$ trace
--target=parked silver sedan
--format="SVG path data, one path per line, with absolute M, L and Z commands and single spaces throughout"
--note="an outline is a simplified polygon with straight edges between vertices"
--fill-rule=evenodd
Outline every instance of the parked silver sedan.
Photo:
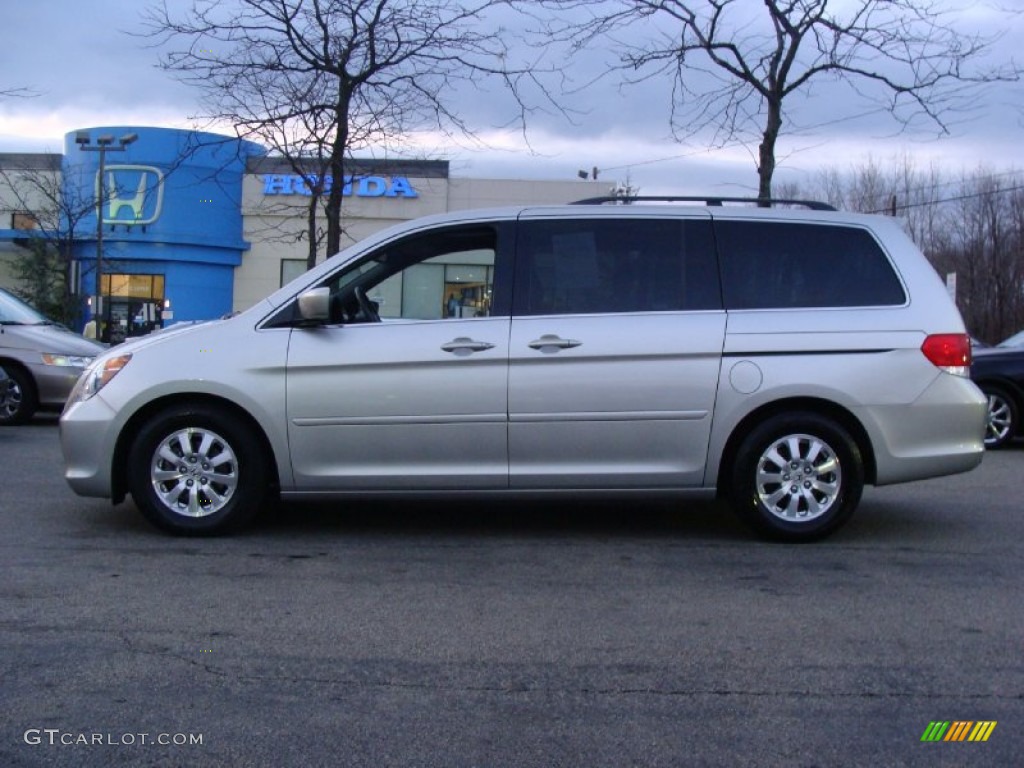
M 0 289 L 0 394 L 0 426 L 23 423 L 30 419 L 37 409 L 60 410 L 83 370 L 106 347 L 83 338 L 46 318 L 30 306 L 7 291 Z

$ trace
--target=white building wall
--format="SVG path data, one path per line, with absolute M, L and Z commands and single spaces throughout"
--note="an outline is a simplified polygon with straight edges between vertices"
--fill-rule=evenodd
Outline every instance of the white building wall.
M 614 182 L 509 180 L 453 178 L 449 180 L 449 211 L 479 208 L 534 204 L 541 205 L 563 204 L 586 198 L 609 194 L 609 190 L 614 186 Z
M 14 288 L 18 283 L 15 273 L 15 263 L 19 253 L 24 253 L 12 243 L 0 242 L 0 287 Z
M 5 155 L 0 162 L 0 229 L 8 230 L 16 227 L 15 214 L 29 213 L 41 220 L 41 227 L 53 237 L 59 225 L 60 177 L 59 170 L 59 158 L 47 155 Z M 26 250 L 10 241 L 0 241 L 0 286 L 15 288 L 20 284 L 15 275 L 15 261 L 26 255 Z M 26 226 L 25 220 L 21 220 L 17 225 Z

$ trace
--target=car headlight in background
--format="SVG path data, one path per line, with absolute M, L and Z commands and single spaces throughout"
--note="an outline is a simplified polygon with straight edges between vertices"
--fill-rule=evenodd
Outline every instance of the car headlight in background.
M 95 358 L 91 357 L 45 353 L 41 355 L 44 364 L 52 366 L 85 368 Z
M 68 398 L 67 404 L 87 400 L 97 393 L 113 379 L 128 363 L 132 357 L 130 353 L 113 357 L 103 358 L 89 366 L 80 376 Z

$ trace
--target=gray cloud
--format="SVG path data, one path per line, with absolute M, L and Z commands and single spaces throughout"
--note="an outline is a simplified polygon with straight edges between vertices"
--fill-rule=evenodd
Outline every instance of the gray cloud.
M 431 156 L 448 155 L 456 173 L 510 178 L 570 178 L 580 169 L 601 168 L 601 179 L 627 179 L 647 191 L 715 191 L 723 194 L 748 191 L 757 183 L 751 153 L 757 135 L 709 153 L 707 136 L 693 135 L 682 145 L 672 140 L 668 124 L 670 85 L 660 80 L 626 85 L 614 76 L 595 79 L 610 53 L 596 50 L 567 69 L 565 52 L 552 47 L 541 57 L 540 66 L 565 71 L 571 80 L 563 82 L 550 74 L 545 81 L 572 117 L 571 121 L 550 107 L 530 115 L 527 135 L 533 154 L 516 131 L 501 133 L 494 128 L 508 123 L 516 111 L 513 103 L 497 84 L 483 85 L 481 91 L 467 86 L 452 94 L 457 111 L 497 149 L 472 151 L 437 139 L 431 146 Z M 36 3 L 9 4 L 0 31 L 0 91 L 27 87 L 37 97 L 0 99 L 0 151 L 58 150 L 63 132 L 99 124 L 184 124 L 199 111 L 198 94 L 156 67 L 158 52 L 145 40 L 127 33 L 139 31 L 142 4 L 125 0 L 93 0 L 86 9 L 78 0 L 42 0 Z M 779 179 L 801 179 L 820 167 L 910 151 L 928 159 L 944 159 L 958 168 L 988 161 L 995 166 L 1019 164 L 1021 85 L 979 90 L 977 109 L 954 126 L 954 138 L 936 143 L 930 134 L 895 135 L 895 126 L 884 112 L 872 112 L 857 104 L 848 88 L 820 83 L 791 113 L 789 126 L 801 129 L 783 136 Z M 519 22 L 506 15 L 489 23 L 504 24 L 510 41 Z M 541 54 L 514 46 L 511 54 L 522 62 Z M 1017 36 L 1008 33 L 999 53 L 1009 56 Z M 992 24 L 994 16 L 981 9 L 970 22 Z M 543 105 L 543 95 L 535 89 L 530 95 L 535 104 Z

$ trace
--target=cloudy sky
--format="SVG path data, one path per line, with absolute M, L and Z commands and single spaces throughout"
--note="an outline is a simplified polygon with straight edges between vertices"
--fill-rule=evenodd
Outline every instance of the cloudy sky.
M 669 126 L 671 83 L 663 78 L 626 86 L 613 76 L 592 81 L 609 54 L 596 51 L 568 65 L 562 52 L 552 48 L 541 62 L 569 73 L 571 91 L 558 95 L 577 115 L 573 122 L 551 112 L 532 115 L 526 135 L 496 127 L 511 114 L 511 104 L 502 92 L 456 94 L 456 108 L 487 146 L 472 149 L 437 140 L 428 154 L 450 160 L 453 175 L 496 178 L 575 179 L 579 169 L 600 168 L 600 181 L 627 180 L 642 192 L 738 195 L 756 192 L 755 144 L 735 141 L 710 149 L 708 136 L 694 135 L 682 143 L 672 138 Z M 0 152 L 63 151 L 63 134 L 76 129 L 107 125 L 191 127 L 200 111 L 196 93 L 156 67 L 159 51 L 130 32 L 139 30 L 143 0 L 37 0 L 31 3 L 7 0 L 0 32 L 0 92 L 24 89 L 29 96 L 0 96 Z M 934 129 L 900 134 L 886 111 L 868 107 L 853 93 L 831 84 L 791 99 L 791 129 L 779 144 L 777 181 L 807 181 L 825 167 L 847 168 L 873 158 L 884 160 L 906 152 L 922 165 L 936 163 L 952 175 L 981 166 L 997 170 L 1024 169 L 1024 84 L 1014 83 L 976 90 L 973 109 L 957 117 L 950 136 L 938 139 Z M 1010 60 L 1024 35 L 1024 15 L 997 13 L 997 8 L 1024 6 L 1021 0 L 974 1 L 959 22 L 962 32 L 1005 33 L 995 52 L 997 60 Z M 762 5 L 754 0 L 738 0 L 738 8 L 751 12 Z M 185 7 L 188 0 L 168 0 L 171 7 Z M 835 0 L 836 6 L 850 5 L 854 0 Z

